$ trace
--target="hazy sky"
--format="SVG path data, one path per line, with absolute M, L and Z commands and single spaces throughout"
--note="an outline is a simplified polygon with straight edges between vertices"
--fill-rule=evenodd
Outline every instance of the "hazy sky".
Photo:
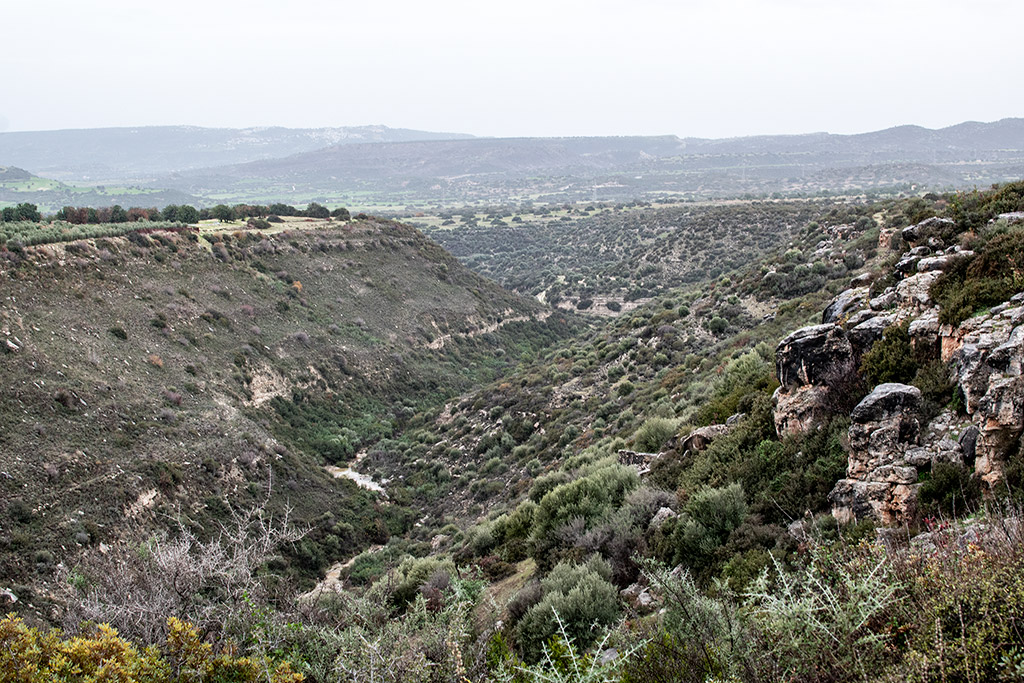
M 988 121 L 1024 115 L 1020 37 L 1024 8 L 1021 0 L 719 0 L 543 1 L 425 0 L 360 1 L 282 0 L 140 2 L 136 0 L 9 0 L 0 11 L 4 27 L 0 99 L 0 131 L 169 124 L 237 127 L 267 125 L 310 127 L 373 124 L 494 136 L 649 134 L 712 137 L 821 131 L 855 133 L 909 123 L 935 128 L 969 120 Z

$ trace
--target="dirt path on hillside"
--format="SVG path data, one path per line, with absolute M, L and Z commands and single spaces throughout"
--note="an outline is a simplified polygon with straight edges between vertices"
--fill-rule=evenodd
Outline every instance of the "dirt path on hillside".
M 433 349 L 441 349 L 450 341 L 455 337 L 466 338 L 472 338 L 484 334 L 496 331 L 508 323 L 517 322 L 523 322 L 532 320 L 543 321 L 550 317 L 552 311 L 545 311 L 535 316 L 525 315 L 505 319 L 500 322 L 491 324 L 470 332 L 456 334 L 450 333 L 442 335 L 427 344 L 427 347 Z

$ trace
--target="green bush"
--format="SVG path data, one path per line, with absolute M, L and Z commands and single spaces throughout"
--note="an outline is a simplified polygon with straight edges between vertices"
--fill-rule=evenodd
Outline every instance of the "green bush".
M 732 532 L 742 524 L 747 515 L 748 510 L 743 489 L 738 483 L 721 488 L 707 488 L 693 495 L 687 503 L 682 514 L 666 522 L 663 533 L 665 541 L 661 551 L 662 557 L 673 564 L 683 564 L 697 571 L 705 571 L 711 562 L 716 549 L 724 544 Z
M 622 504 L 627 494 L 640 484 L 635 468 L 614 464 L 599 469 L 581 478 L 553 489 L 541 499 L 534 514 L 531 538 L 534 546 L 533 555 L 541 569 L 552 566 L 557 559 L 555 552 L 565 541 L 558 532 L 571 522 L 583 530 L 600 520 L 607 517 Z
M 944 324 L 956 325 L 980 310 L 1001 303 L 1024 288 L 1024 231 L 1001 233 L 992 237 L 979 250 L 975 257 L 955 260 L 931 286 L 930 294 L 940 307 L 939 320 Z
M 529 499 L 538 504 L 546 494 L 557 487 L 569 482 L 569 478 L 568 474 L 562 471 L 556 471 L 537 477 L 531 487 L 528 494 Z
M 977 504 L 981 496 L 980 481 L 964 466 L 951 463 L 937 463 L 932 469 L 929 476 L 922 484 L 918 494 L 921 514 L 931 516 L 960 516 L 971 511 Z
M 610 570 L 604 562 L 593 560 L 584 565 L 560 562 L 541 582 L 543 596 L 538 603 L 528 609 L 516 627 L 516 641 L 524 660 L 533 663 L 540 659 L 544 645 L 562 630 L 580 649 L 586 649 L 599 635 L 598 628 L 611 626 L 619 617 L 618 591 L 606 578 Z
M 654 417 L 645 421 L 636 432 L 633 439 L 635 449 L 642 452 L 658 452 L 669 439 L 674 436 L 679 425 L 679 420 L 660 417 Z
M 403 609 L 410 603 L 428 582 L 449 578 L 457 573 L 454 563 L 450 560 L 433 557 L 417 558 L 410 558 L 404 560 L 395 571 L 395 576 L 388 581 L 393 587 L 390 594 L 390 603 L 396 608 Z
M 902 324 L 890 326 L 883 333 L 883 338 L 875 343 L 861 358 L 861 371 L 865 376 L 870 387 L 883 383 L 892 382 L 907 383 L 911 381 L 918 369 L 909 335 L 909 321 Z
M 808 570 L 790 575 L 777 565 L 771 576 L 767 571 L 754 583 L 747 598 L 747 609 L 764 641 L 761 647 L 770 648 L 770 680 L 817 681 L 867 680 L 891 658 L 893 631 L 887 624 L 899 597 L 899 584 L 889 570 L 885 559 L 864 554 L 847 557 L 829 548 L 814 546 Z

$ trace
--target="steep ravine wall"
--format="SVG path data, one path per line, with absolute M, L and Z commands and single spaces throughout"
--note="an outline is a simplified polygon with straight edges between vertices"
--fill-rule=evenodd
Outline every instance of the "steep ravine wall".
M 835 517 L 842 522 L 871 518 L 888 525 L 911 521 L 917 513 L 917 495 L 924 475 L 940 462 L 953 463 L 972 468 L 986 492 L 992 492 L 1003 480 L 1009 458 L 1016 454 L 1024 426 L 1024 293 L 1016 293 L 1006 301 L 956 325 L 939 325 L 939 308 L 928 291 L 940 274 L 958 260 L 974 254 L 932 239 L 919 244 L 915 235 L 928 233 L 927 225 L 945 219 L 931 219 L 927 222 L 904 229 L 902 237 L 911 246 L 894 267 L 900 280 L 873 298 L 865 286 L 844 290 L 824 311 L 822 324 L 799 329 L 782 340 L 776 350 L 777 373 L 781 385 L 775 396 L 775 424 L 780 435 L 804 432 L 813 429 L 841 405 L 857 382 L 861 359 L 891 326 L 906 324 L 915 356 L 941 360 L 961 401 L 957 410 L 946 407 L 925 423 L 920 389 L 905 384 L 885 383 L 872 388 L 850 413 L 847 477 L 837 483 L 829 497 Z

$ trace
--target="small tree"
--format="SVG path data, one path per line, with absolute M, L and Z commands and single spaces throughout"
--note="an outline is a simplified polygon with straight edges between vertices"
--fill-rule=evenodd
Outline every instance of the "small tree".
M 189 224 L 196 223 L 200 220 L 199 212 L 196 208 L 189 205 L 183 205 L 178 208 L 175 219 L 176 221 Z
M 19 203 L 15 209 L 15 216 L 14 220 L 25 221 L 41 221 L 41 215 L 36 205 L 29 203 Z M 5 212 L 5 221 L 7 216 Z
M 883 383 L 892 382 L 907 383 L 913 378 L 918 368 L 909 334 L 909 320 L 901 325 L 890 326 L 883 333 L 883 339 L 877 342 L 862 356 L 861 369 L 871 387 Z
M 215 205 L 211 210 L 211 216 L 216 219 L 222 222 L 229 222 L 235 220 L 235 214 L 232 208 L 223 204 Z
M 178 221 L 178 205 L 170 204 L 165 206 L 161 213 L 162 219 L 166 221 Z
M 330 212 L 327 208 L 320 204 L 312 201 L 307 207 L 305 214 L 308 217 L 312 218 L 325 219 L 330 217 Z

